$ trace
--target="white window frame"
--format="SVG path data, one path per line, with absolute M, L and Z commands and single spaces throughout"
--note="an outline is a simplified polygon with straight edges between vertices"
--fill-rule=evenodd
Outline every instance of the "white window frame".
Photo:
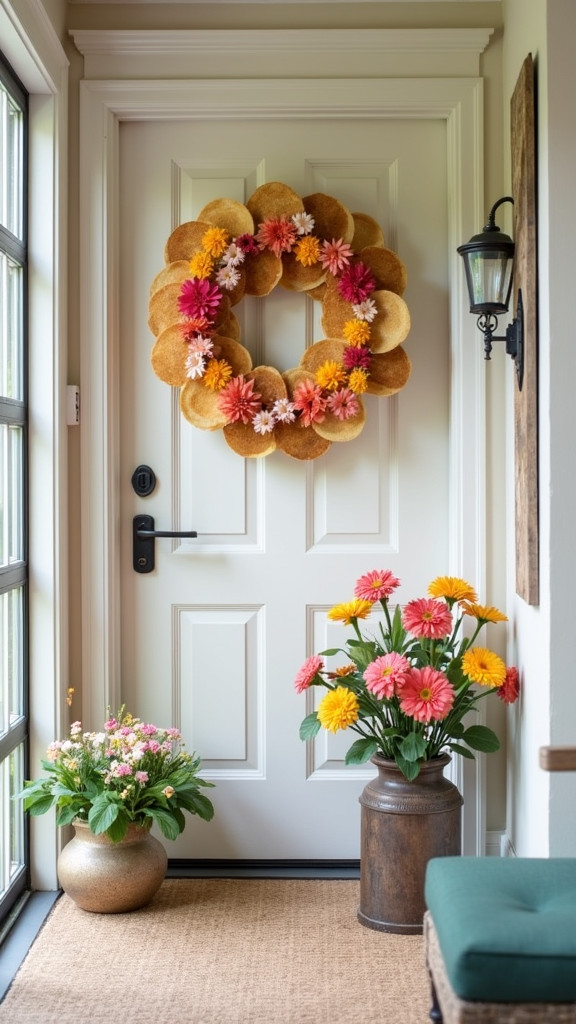
M 36 775 L 48 744 L 60 736 L 66 719 L 67 665 L 67 561 L 66 557 L 67 457 L 65 410 L 66 330 L 67 142 L 68 60 L 40 0 L 0 0 L 0 36 L 4 55 L 29 93 L 29 226 L 28 245 L 29 268 L 28 291 L 29 341 L 29 644 L 30 766 Z M 53 815 L 32 819 L 30 850 L 31 888 L 48 891 L 57 888 L 56 866 L 60 840 Z

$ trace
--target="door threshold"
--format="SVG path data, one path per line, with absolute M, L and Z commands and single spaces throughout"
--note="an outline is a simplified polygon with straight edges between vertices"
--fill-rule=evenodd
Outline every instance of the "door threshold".
M 335 880 L 356 879 L 360 878 L 360 860 L 335 861 L 265 860 L 237 860 L 169 859 L 166 878 L 286 878 L 329 879 Z

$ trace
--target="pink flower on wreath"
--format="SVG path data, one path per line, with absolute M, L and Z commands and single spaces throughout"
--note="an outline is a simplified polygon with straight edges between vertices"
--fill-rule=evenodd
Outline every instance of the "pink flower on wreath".
M 191 318 L 198 318 L 205 317 L 210 319 L 215 315 L 223 295 L 217 285 L 213 284 L 207 279 L 192 278 L 183 282 L 178 300 L 178 306 L 181 313 Z
M 311 426 L 313 422 L 322 423 L 325 417 L 326 400 L 323 398 L 321 388 L 312 381 L 307 380 L 298 385 L 294 391 L 293 398 L 293 404 L 295 409 L 301 411 L 300 421 L 303 426 L 307 427 Z
M 228 382 L 218 395 L 218 403 L 219 407 L 230 423 L 240 420 L 245 424 L 250 423 L 255 415 L 260 412 L 262 405 L 260 393 L 254 391 L 254 380 L 246 381 L 242 374 Z
M 323 668 L 323 661 L 321 657 L 317 655 L 311 655 L 305 662 L 299 670 L 294 681 L 294 686 L 297 693 L 301 693 L 309 687 L 317 673 Z
M 343 298 L 347 301 L 354 304 L 359 304 L 367 299 L 376 286 L 375 278 L 370 268 L 360 261 L 351 265 L 344 270 L 338 282 L 338 289 Z
M 432 719 L 441 720 L 445 718 L 452 707 L 455 697 L 455 691 L 445 675 L 441 672 L 429 666 L 422 668 L 413 668 L 409 670 L 398 690 L 398 694 L 401 710 L 406 714 L 421 722 L 428 722 Z
M 363 675 L 367 689 L 380 698 L 391 698 L 404 681 L 406 674 L 410 669 L 410 664 L 406 658 L 396 652 L 391 652 L 374 660 L 366 669 Z
M 333 238 L 331 242 L 324 240 L 322 243 L 322 249 L 320 257 L 320 262 L 323 268 L 333 275 L 336 275 L 348 266 L 353 253 L 349 243 L 344 242 L 342 238 L 337 240 Z
M 389 597 L 400 584 L 400 580 L 389 570 L 375 570 L 367 573 L 358 579 L 355 585 L 354 592 L 355 596 L 365 600 L 374 602 Z
M 421 598 L 409 602 L 405 607 L 402 616 L 402 621 L 404 628 L 415 636 L 428 639 L 436 639 L 443 638 L 449 635 L 452 629 L 452 614 L 445 603 L 431 598 Z
M 297 237 L 297 230 L 295 225 L 291 221 L 284 218 L 266 219 L 259 226 L 258 231 L 255 237 L 261 249 L 270 249 L 278 258 L 282 252 L 288 252 L 292 249 Z
M 360 404 L 357 397 L 350 388 L 342 388 L 329 396 L 326 404 L 327 408 L 338 420 L 343 421 L 353 417 L 359 412 Z
M 236 246 L 246 255 L 252 255 L 257 254 L 260 250 L 258 244 L 254 235 L 246 233 L 236 238 L 235 241 Z
M 370 365 L 372 354 L 370 350 L 367 346 L 355 346 L 349 345 L 344 349 L 342 361 L 345 369 L 350 370 L 355 368 L 368 369 Z
M 515 702 L 519 695 L 519 676 L 518 669 L 514 666 L 509 666 L 506 671 L 506 676 L 504 682 L 497 690 L 498 697 L 507 704 L 511 704 Z

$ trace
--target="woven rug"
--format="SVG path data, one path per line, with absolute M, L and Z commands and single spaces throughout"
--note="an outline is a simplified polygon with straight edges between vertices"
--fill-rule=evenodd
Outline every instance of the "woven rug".
M 427 1024 L 429 995 L 422 936 L 390 935 L 365 928 L 355 919 L 359 898 L 359 881 L 272 879 L 166 879 L 151 903 L 141 910 L 121 915 L 100 915 L 83 912 L 65 895 L 57 902 L 0 1006 L 0 1024 L 152 1024 L 379 1024 Z

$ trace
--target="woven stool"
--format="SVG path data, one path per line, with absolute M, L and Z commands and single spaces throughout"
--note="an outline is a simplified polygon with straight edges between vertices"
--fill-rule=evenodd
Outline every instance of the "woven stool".
M 576 1024 L 576 859 L 448 858 L 430 860 L 427 868 L 425 894 L 428 911 L 425 918 L 426 956 L 435 995 L 431 1019 L 446 1024 L 498 1024 Z
M 432 983 L 432 1007 L 429 1018 L 439 1024 L 576 1024 L 576 859 L 447 857 L 430 860 L 426 870 L 424 931 L 427 963 Z M 551 772 L 576 771 L 576 747 L 541 747 L 540 767 Z

